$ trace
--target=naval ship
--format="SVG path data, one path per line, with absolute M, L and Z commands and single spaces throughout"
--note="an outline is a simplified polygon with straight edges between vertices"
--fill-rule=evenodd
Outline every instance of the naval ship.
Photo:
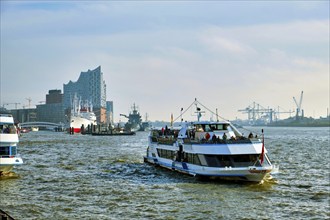
M 138 110 L 138 108 L 134 103 L 132 107 L 131 106 L 131 111 L 128 116 L 124 114 L 120 114 L 120 116 L 126 117 L 128 120 L 128 121 L 125 125 L 125 130 L 134 131 L 132 132 L 139 131 L 144 131 L 148 129 L 149 125 L 149 124 L 147 121 L 143 122 L 140 114 Z

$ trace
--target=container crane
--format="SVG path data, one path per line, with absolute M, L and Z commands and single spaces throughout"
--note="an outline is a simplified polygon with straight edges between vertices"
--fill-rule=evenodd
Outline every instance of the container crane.
M 5 105 L 9 105 L 14 104 L 15 105 L 15 109 L 17 109 L 17 106 L 21 104 L 22 103 L 4 103 L 3 105 L 3 109 Z
M 304 112 L 301 108 L 303 97 L 303 92 L 302 90 L 300 98 L 299 103 L 297 101 L 295 97 L 293 97 L 293 99 L 295 103 L 297 108 L 296 109 L 296 118 L 301 117 L 299 116 L 304 117 Z
M 289 111 L 282 111 L 270 108 L 266 108 L 261 105 L 257 103 L 253 102 L 253 103 L 244 109 L 237 110 L 240 112 L 249 114 L 248 115 L 248 119 L 251 124 L 254 125 L 261 122 L 267 124 L 267 123 L 271 123 L 279 118 L 279 114 L 282 113 L 291 113 L 289 114 L 293 113 Z M 279 106 L 278 109 L 280 108 Z
M 28 106 L 30 109 L 32 99 L 30 97 L 25 99 L 28 100 L 29 103 Z

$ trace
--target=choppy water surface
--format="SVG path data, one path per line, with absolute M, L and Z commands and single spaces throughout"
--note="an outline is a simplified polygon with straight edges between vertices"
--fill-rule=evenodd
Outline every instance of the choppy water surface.
M 71 136 L 63 133 L 47 132 L 31 132 L 20 137 L 19 151 L 24 160 L 25 164 L 15 168 L 11 176 L 0 178 L 0 209 L 4 210 L 17 219 L 303 219 L 330 219 L 330 214 L 329 210 L 330 194 L 329 140 L 330 132 L 329 128 L 265 128 L 266 146 L 272 160 L 280 165 L 281 173 L 277 175 L 275 179 L 260 184 L 225 182 L 212 182 L 195 180 L 194 178 L 151 166 L 143 163 L 143 157 L 147 144 L 147 132 L 138 133 L 134 136 L 123 136 L 101 137 L 77 135 Z

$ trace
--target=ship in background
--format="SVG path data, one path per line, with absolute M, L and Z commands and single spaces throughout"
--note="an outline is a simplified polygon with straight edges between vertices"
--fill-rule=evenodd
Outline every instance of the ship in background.
M 149 126 L 149 122 L 147 120 L 147 113 L 146 116 L 146 120 L 143 122 L 137 106 L 136 107 L 135 102 L 131 108 L 131 111 L 128 116 L 124 114 L 120 114 L 120 116 L 122 116 L 128 119 L 128 121 L 125 125 L 125 130 L 130 131 L 134 131 L 132 132 L 139 131 L 144 131 L 148 130 Z
M 79 99 L 77 98 L 76 93 L 72 101 L 71 115 L 70 116 L 69 123 L 70 131 L 72 128 L 74 133 L 80 133 L 82 128 L 85 129 L 89 126 L 96 125 L 97 125 L 97 119 L 95 113 L 93 112 L 93 108 L 92 103 L 87 101 L 83 102 Z

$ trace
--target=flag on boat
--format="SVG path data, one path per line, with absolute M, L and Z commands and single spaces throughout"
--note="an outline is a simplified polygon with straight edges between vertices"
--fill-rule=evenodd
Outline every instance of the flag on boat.
M 173 113 L 171 113 L 171 123 L 170 124 L 172 128 L 173 125 Z
M 264 135 L 263 133 L 262 135 L 262 151 L 260 157 L 260 163 L 262 164 L 264 160 L 264 147 L 265 149 L 264 144 Z M 263 131 L 262 129 L 262 134 L 263 132 Z

